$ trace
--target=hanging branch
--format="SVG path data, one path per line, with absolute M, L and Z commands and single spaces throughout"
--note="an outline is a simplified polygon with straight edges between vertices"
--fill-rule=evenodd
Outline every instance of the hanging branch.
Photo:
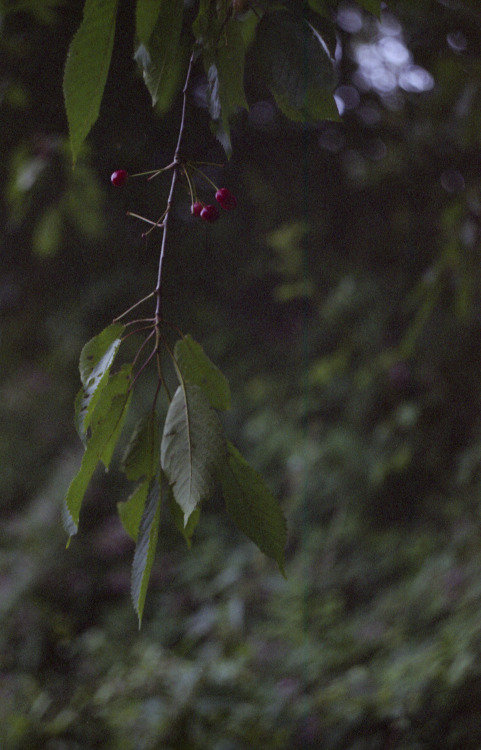
M 147 176 L 148 182 L 171 169 L 172 173 L 166 208 L 156 222 L 132 212 L 127 214 L 150 225 L 144 236 L 159 228 L 162 232 L 155 289 L 114 319 L 110 325 L 85 345 L 80 358 L 82 386 L 75 403 L 75 421 L 86 450 L 80 468 L 72 481 L 65 500 L 64 523 L 70 537 L 77 532 L 80 510 L 88 484 L 99 460 L 108 468 L 117 445 L 136 386 L 150 364 L 156 362 L 157 381 L 150 409 L 137 423 L 125 450 L 120 467 L 129 481 L 138 483 L 128 500 L 119 504 L 119 514 L 125 529 L 136 542 L 132 571 L 132 599 L 140 624 L 158 537 L 161 503 L 167 501 L 174 523 L 189 545 L 200 516 L 202 504 L 211 498 L 217 486 L 221 486 L 228 513 L 237 525 L 262 551 L 275 560 L 283 573 L 286 526 L 282 511 L 260 476 L 247 463 L 225 436 L 219 413 L 230 408 L 230 390 L 226 378 L 210 360 L 199 344 L 163 317 L 162 304 L 163 265 L 169 236 L 171 212 L 178 180 L 185 180 L 190 194 L 192 216 L 209 223 L 217 221 L 220 213 L 216 205 L 202 203 L 197 196 L 195 175 L 203 177 L 221 209 L 228 212 L 236 207 L 237 200 L 227 187 L 217 187 L 195 162 L 186 161 L 181 154 L 186 121 L 187 99 L 193 66 L 201 49 L 194 45 L 184 82 L 181 118 L 173 159 L 168 166 L 131 176 Z M 111 375 L 111 367 L 121 345 L 127 338 L 144 334 L 133 360 Z M 177 383 L 171 393 L 163 371 L 162 353 L 166 354 Z M 135 313 L 138 307 L 155 297 L 154 317 L 138 317 Z M 164 390 L 168 404 L 162 429 L 157 411 L 158 396 Z M 121 168 L 111 175 L 111 184 L 120 188 L 128 182 L 129 174 Z M 164 325 L 181 336 L 172 348 L 163 334 Z M 149 353 L 144 350 L 153 338 L 155 343 Z
M 175 188 L 181 166 L 181 156 L 180 154 L 185 125 L 185 117 L 187 101 L 187 94 L 193 65 L 196 55 L 195 48 L 191 55 L 183 90 L 183 102 L 181 119 L 178 138 L 173 160 L 172 175 L 172 179 L 166 209 L 163 220 L 163 231 L 162 240 L 159 258 L 157 284 L 154 292 L 157 296 L 155 316 L 156 326 L 158 327 L 162 320 L 162 301 L 161 296 L 162 278 L 163 260 L 164 260 L 170 214 Z

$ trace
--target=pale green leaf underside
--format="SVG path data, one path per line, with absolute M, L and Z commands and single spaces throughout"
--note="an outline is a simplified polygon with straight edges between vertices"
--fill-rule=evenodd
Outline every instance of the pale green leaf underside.
M 114 324 L 109 326 L 85 344 L 81 352 L 79 365 L 82 387 L 78 393 L 75 402 L 75 423 L 79 436 L 86 446 L 87 431 L 98 400 L 107 382 L 110 369 L 120 345 L 124 326 L 120 324 Z
M 64 73 L 63 87 L 74 164 L 81 147 L 91 128 L 97 119 L 109 69 L 114 39 L 117 7 L 118 0 L 86 0 L 82 22 L 70 45 Z
M 227 380 L 220 370 L 209 359 L 201 346 L 189 335 L 188 335 L 177 341 L 174 353 L 183 377 L 185 381 L 199 386 L 202 390 L 213 407 L 219 410 L 230 410 L 230 388 Z
M 78 472 L 70 484 L 65 501 L 64 521 L 67 532 L 71 535 L 77 532 L 80 510 L 83 499 L 88 485 L 97 465 L 101 461 L 108 468 L 123 426 L 130 402 L 131 394 L 128 389 L 130 384 L 131 365 L 125 365 L 122 370 L 111 378 L 101 394 L 91 421 L 91 435 Z
M 285 518 L 277 501 L 268 488 L 262 478 L 245 460 L 234 446 L 228 443 L 228 459 L 222 466 L 219 474 L 227 511 L 240 530 L 254 542 L 262 552 L 276 561 L 280 570 L 284 575 L 284 552 L 287 534 Z
M 222 428 L 216 413 L 199 387 L 189 383 L 177 388 L 167 413 L 161 444 L 161 465 L 167 477 L 175 498 L 184 515 L 184 527 L 195 508 L 203 501 L 209 498 L 214 489 L 216 472 L 225 457 L 225 441 Z
M 146 502 L 140 523 L 136 548 L 133 561 L 131 588 L 131 593 L 133 604 L 138 616 L 140 628 L 142 619 L 146 595 L 157 544 L 160 521 L 161 489 L 158 480 L 154 479 L 150 483 Z

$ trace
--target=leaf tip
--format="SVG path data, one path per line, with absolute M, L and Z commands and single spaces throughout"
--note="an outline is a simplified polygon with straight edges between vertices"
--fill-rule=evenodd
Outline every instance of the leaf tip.
M 67 548 L 70 544 L 71 537 L 75 535 L 78 531 L 78 527 L 73 518 L 68 507 L 65 501 L 62 508 L 62 520 L 64 528 L 68 535 Z

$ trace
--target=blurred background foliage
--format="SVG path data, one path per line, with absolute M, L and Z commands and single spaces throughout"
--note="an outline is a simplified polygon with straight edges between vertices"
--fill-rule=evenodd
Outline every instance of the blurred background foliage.
M 475 0 L 391 0 L 378 21 L 347 1 L 337 8 L 337 99 L 343 122 L 297 127 L 281 116 L 249 68 L 246 82 L 250 106 L 233 127 L 234 156 L 224 170 L 212 167 L 211 176 L 236 192 L 240 207 L 213 226 L 201 227 L 190 217 L 188 196 L 179 193 L 165 272 L 167 317 L 196 338 L 230 378 L 235 402 L 227 418 L 231 436 L 276 492 L 288 518 L 287 580 L 223 518 L 221 498 L 205 509 L 190 552 L 166 516 L 141 633 L 129 600 L 131 543 L 117 521 L 116 506 L 131 490 L 116 471 L 95 475 L 78 536 L 67 551 L 60 518 L 61 501 L 82 454 L 72 421 L 79 351 L 86 340 L 154 286 L 159 237 L 141 238 L 141 225 L 125 211 L 160 216 L 168 184 L 132 181 L 121 191 L 110 187 L 109 174 L 119 167 L 135 172 L 167 164 L 175 144 L 180 101 L 164 119 L 154 113 L 132 58 L 132 8 L 122 3 L 114 58 L 101 115 L 75 172 L 71 170 L 61 86 L 65 52 L 81 17 L 82 3 L 62 0 L 4 0 L 0 4 L 1 273 L 0 494 L 0 746 L 6 750 L 38 749 L 193 750 L 309 749 L 336 750 L 478 750 L 481 745 L 480 361 L 481 357 L 480 270 L 481 13 Z M 186 154 L 198 160 L 223 161 L 222 151 L 208 131 L 204 79 L 196 77 L 186 132 Z M 152 384 L 146 375 L 137 410 L 150 401 Z

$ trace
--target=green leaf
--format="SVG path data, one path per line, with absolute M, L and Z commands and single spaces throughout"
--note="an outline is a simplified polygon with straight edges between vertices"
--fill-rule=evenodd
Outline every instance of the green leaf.
M 217 13 L 215 4 L 210 0 L 200 0 L 198 13 L 192 27 L 194 35 L 198 44 L 204 49 L 215 49 L 219 41 L 223 20 Z
M 230 119 L 242 108 L 248 109 L 244 88 L 244 75 L 246 44 L 242 32 L 241 24 L 232 17 L 227 23 L 221 33 L 222 38 L 215 49 L 205 48 L 203 55 L 203 60 L 208 82 L 207 96 L 210 115 L 214 122 L 213 129 L 229 156 L 231 151 L 230 140 Z
M 150 482 L 147 499 L 141 520 L 133 563 L 132 574 L 131 594 L 134 607 L 138 615 L 140 629 L 142 619 L 146 595 L 157 544 L 160 519 L 161 495 L 161 488 L 158 480 L 154 479 Z
M 381 14 L 381 0 L 356 0 L 357 4 L 364 8 L 366 10 L 379 18 Z
M 203 392 L 198 386 L 187 383 L 177 388 L 167 413 L 161 444 L 161 465 L 173 490 L 174 498 L 181 508 L 184 515 L 184 527 L 197 506 L 211 495 L 214 488 L 216 472 L 225 457 L 225 441 L 222 428 L 216 413 L 209 403 Z
M 74 165 L 84 141 L 97 119 L 109 69 L 114 39 L 117 7 L 118 0 L 86 0 L 82 22 L 70 45 L 64 72 L 63 89 L 69 127 L 70 141 Z
M 173 521 L 178 531 L 181 533 L 185 540 L 190 550 L 192 537 L 195 529 L 200 519 L 201 512 L 199 508 L 196 508 L 191 514 L 185 526 L 184 525 L 184 514 L 178 503 L 176 502 L 170 487 L 169 490 L 169 507 Z
M 182 339 L 177 341 L 174 352 L 180 370 L 185 381 L 199 386 L 203 391 L 212 407 L 221 410 L 230 410 L 230 391 L 228 381 L 219 369 L 209 359 L 201 346 L 188 334 Z
M 301 121 L 340 120 L 332 92 L 335 84 L 335 74 L 333 64 L 326 44 L 319 33 L 301 17 L 287 11 L 276 11 L 265 15 L 258 25 L 257 36 L 254 48 L 254 55 L 260 75 L 270 89 L 281 111 L 292 120 Z
M 131 380 L 132 365 L 125 365 L 116 375 L 112 376 L 102 391 L 91 421 L 91 435 L 78 472 L 70 484 L 65 501 L 64 522 L 67 531 L 71 536 L 77 532 L 81 505 L 88 485 L 97 465 L 101 461 L 108 468 L 116 445 L 119 438 L 130 403 L 131 395 L 129 388 Z
M 48 208 L 39 219 L 35 226 L 32 237 L 32 247 L 35 253 L 42 257 L 52 256 L 58 251 L 61 244 L 63 228 L 63 217 L 61 212 L 58 207 L 54 205 Z
M 321 16 L 325 18 L 330 18 L 332 12 L 328 3 L 324 0 L 308 0 L 308 4 L 310 9 Z
M 160 447 L 160 440 L 158 420 L 155 412 L 151 411 L 138 420 L 126 449 L 121 464 L 121 469 L 129 480 L 137 480 L 143 477 L 150 479 L 158 473 L 159 455 Z
M 180 43 L 183 13 L 183 0 L 161 0 L 157 21 L 147 41 L 143 40 L 136 49 L 134 56 L 142 71 L 144 81 L 151 95 L 153 107 L 157 105 L 161 111 L 168 111 L 174 97 L 181 85 L 181 74 L 185 67 L 188 51 L 184 45 Z
M 284 576 L 284 551 L 287 537 L 286 522 L 279 504 L 266 485 L 262 478 L 245 460 L 234 446 L 228 443 L 228 458 L 220 471 L 220 478 L 227 511 L 241 531 L 249 537 L 259 548 L 262 552 L 276 561 Z
M 147 45 L 149 41 L 159 16 L 162 4 L 162 0 L 137 0 L 136 11 L 136 33 L 139 40 L 143 45 Z
M 80 357 L 79 365 L 82 387 L 77 395 L 75 402 L 75 426 L 82 441 L 86 446 L 87 438 L 87 432 L 95 407 L 104 387 L 108 381 L 109 372 L 121 342 L 121 336 L 125 327 L 121 324 L 112 324 L 106 328 L 99 334 L 93 338 L 83 347 Z
M 147 479 L 139 484 L 127 500 L 117 504 L 118 513 L 125 530 L 134 541 L 137 541 L 141 521 L 147 497 L 151 479 Z

